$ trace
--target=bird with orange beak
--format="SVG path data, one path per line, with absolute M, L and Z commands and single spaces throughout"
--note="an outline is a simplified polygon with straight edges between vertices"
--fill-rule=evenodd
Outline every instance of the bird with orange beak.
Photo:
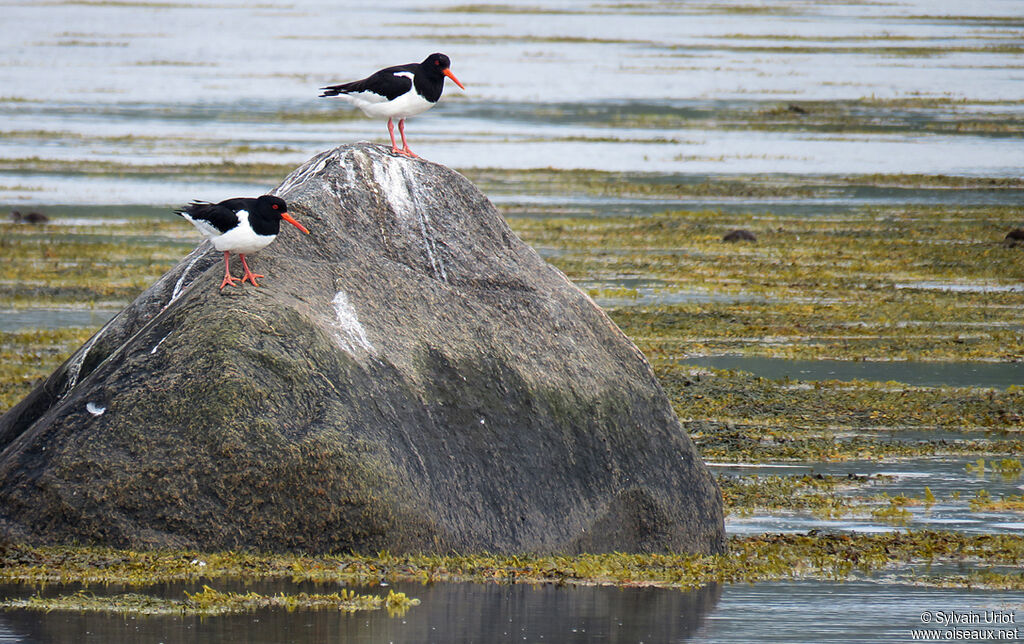
M 230 253 L 237 253 L 240 257 L 245 272 L 240 282 L 250 281 L 253 286 L 259 286 L 255 279 L 265 276 L 251 272 L 246 260 L 246 254 L 254 253 L 270 244 L 280 232 L 280 222 L 284 220 L 308 235 L 309 231 L 289 214 L 286 202 L 277 196 L 264 195 L 257 198 L 235 198 L 216 203 L 195 201 L 175 212 L 190 222 L 211 241 L 215 249 L 224 253 L 225 276 L 219 288 L 229 285 L 235 286 L 239 279 L 231 275 L 229 263 Z
M 464 85 L 450 71 L 450 59 L 443 53 L 433 53 L 422 62 L 390 67 L 378 71 L 364 79 L 342 84 L 323 87 L 321 97 L 338 96 L 359 107 L 368 117 L 386 118 L 392 145 L 392 152 L 410 157 L 416 157 L 407 143 L 404 127 L 405 119 L 423 112 L 434 106 L 442 94 L 446 76 L 465 91 Z M 403 147 L 396 146 L 393 119 L 398 119 L 398 125 Z

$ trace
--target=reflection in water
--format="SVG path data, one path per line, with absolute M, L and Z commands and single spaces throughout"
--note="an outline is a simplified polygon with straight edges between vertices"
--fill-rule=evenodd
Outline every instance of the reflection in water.
M 677 642 L 691 638 L 717 603 L 722 590 L 717 584 L 691 591 L 645 588 L 503 585 L 439 583 L 430 585 L 396 584 L 392 588 L 422 600 L 402 617 L 390 617 L 382 610 L 348 614 L 325 611 L 260 611 L 239 615 L 209 618 L 187 617 L 127 617 L 116 615 L 13 611 L 0 614 L 0 642 L 75 644 L 91 642 L 150 643 L 154 642 L 269 643 L 379 642 L 438 643 L 475 642 Z M 278 583 L 248 585 L 215 583 L 216 588 L 272 594 L 283 590 L 333 592 L 336 588 L 317 588 Z M 0 596 L 31 594 L 26 587 L 0 586 Z M 161 594 L 180 598 L 181 585 L 160 586 Z M 98 594 L 125 590 L 89 588 Z
M 1024 594 L 1020 592 L 915 587 L 910 585 L 866 582 L 773 582 L 748 585 L 733 584 L 725 588 L 720 602 L 701 630 L 689 641 L 702 644 L 765 642 L 845 642 L 900 643 L 914 641 L 913 630 L 936 626 L 922 619 L 924 611 L 954 611 L 978 615 L 991 610 L 1001 613 L 1015 613 L 1016 623 L 1022 621 L 1020 607 Z M 1005 639 L 1018 640 L 1013 630 L 1020 624 L 990 624 L 966 626 L 977 633 L 976 639 L 1004 639 L 1006 630 L 1015 636 Z M 960 639 L 950 636 L 929 638 L 933 641 Z
M 181 642 L 242 643 L 440 643 L 542 642 L 681 643 L 715 644 L 761 642 L 910 642 L 912 629 L 922 628 L 922 611 L 952 610 L 977 613 L 990 610 L 1018 612 L 1024 592 L 916 587 L 891 578 L 887 581 L 784 581 L 710 586 L 694 591 L 642 588 L 462 584 L 396 585 L 397 589 L 424 600 L 402 617 L 388 617 L 384 610 L 358 613 L 264 611 L 216 618 L 138 617 L 11 611 L 0 614 L 0 643 L 177 643 Z M 325 589 L 279 582 L 247 586 L 260 593 Z M 0 585 L 0 595 L 28 592 L 26 588 Z M 1004 630 L 1000 624 L 978 625 L 977 631 Z M 178 584 L 148 591 L 181 592 Z

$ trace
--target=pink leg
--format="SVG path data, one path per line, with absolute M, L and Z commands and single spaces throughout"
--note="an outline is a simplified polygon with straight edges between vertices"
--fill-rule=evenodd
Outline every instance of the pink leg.
M 239 254 L 244 268 L 245 273 L 241 281 L 244 283 L 248 279 L 254 286 L 258 287 L 259 285 L 254 278 L 261 278 L 265 275 L 252 273 L 247 264 L 246 259 L 244 254 Z
M 417 158 L 417 155 L 412 152 L 407 143 L 405 134 L 404 129 L 404 119 L 399 119 L 399 129 L 403 146 L 403 148 L 400 153 L 413 158 Z
M 392 152 L 402 154 L 402 150 L 400 150 L 397 146 L 394 133 L 394 127 L 393 122 L 390 117 L 387 123 L 392 145 Z M 401 120 L 400 122 L 400 130 L 401 128 Z
M 235 282 L 239 281 L 238 278 L 233 278 L 230 273 L 229 264 L 229 252 L 224 252 L 225 270 L 225 276 L 220 287 L 222 289 L 229 284 L 235 286 Z

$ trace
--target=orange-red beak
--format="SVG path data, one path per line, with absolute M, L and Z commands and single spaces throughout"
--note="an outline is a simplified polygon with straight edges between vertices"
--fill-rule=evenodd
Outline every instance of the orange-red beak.
M 285 221 L 293 225 L 299 229 L 306 234 L 310 234 L 308 230 L 301 224 L 286 212 L 281 213 L 281 218 Z
M 453 81 L 457 85 L 462 89 L 465 90 L 464 86 L 454 75 L 449 69 L 444 69 L 442 73 Z

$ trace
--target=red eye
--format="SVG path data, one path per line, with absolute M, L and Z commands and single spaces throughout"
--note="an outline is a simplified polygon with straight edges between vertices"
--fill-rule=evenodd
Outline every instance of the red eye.
M 276 210 L 280 208 L 279 207 L 277 204 L 273 204 L 272 207 L 272 208 Z

